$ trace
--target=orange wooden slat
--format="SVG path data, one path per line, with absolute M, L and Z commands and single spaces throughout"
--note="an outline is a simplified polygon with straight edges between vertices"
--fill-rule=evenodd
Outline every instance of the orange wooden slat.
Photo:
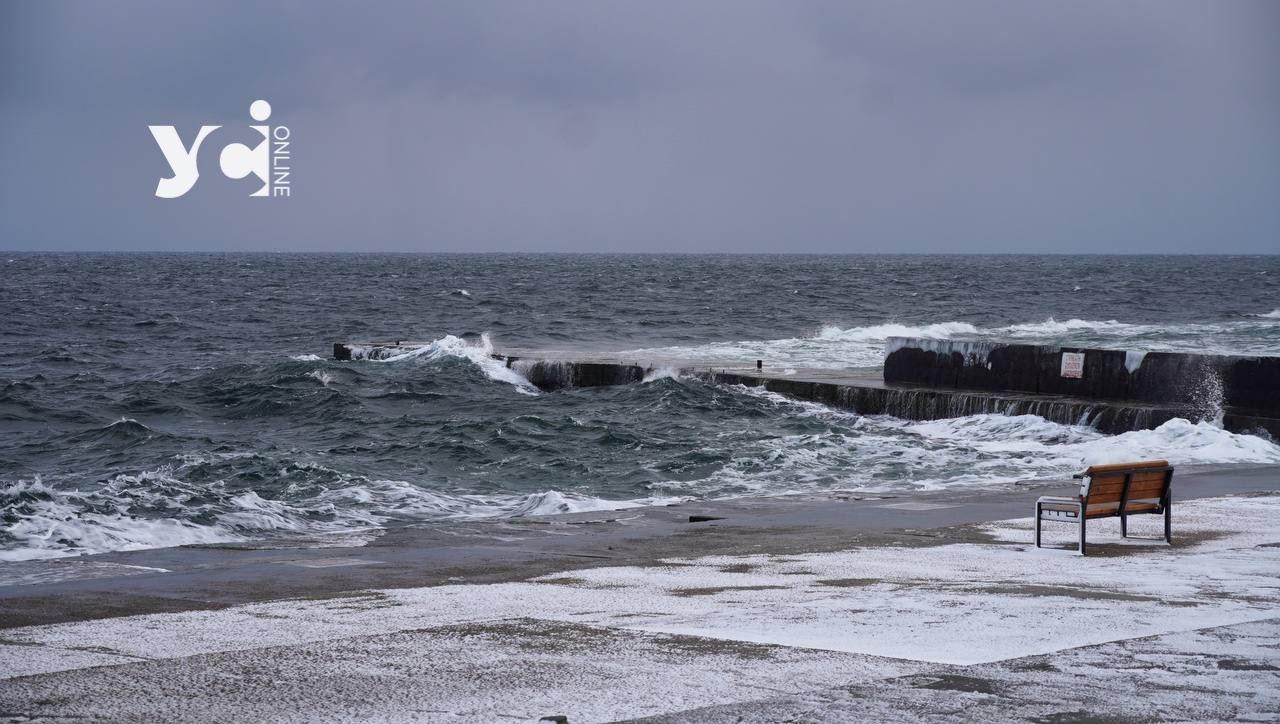
M 1103 465 L 1097 465 L 1089 467 L 1084 473 L 1086 475 L 1091 475 L 1120 472 L 1149 468 L 1159 468 L 1168 467 L 1168 462 L 1164 460 L 1156 460 L 1152 461 L 1144 461 Z

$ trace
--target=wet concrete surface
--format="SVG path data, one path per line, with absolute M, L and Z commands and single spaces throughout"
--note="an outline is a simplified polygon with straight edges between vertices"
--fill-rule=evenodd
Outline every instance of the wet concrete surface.
M 1272 465 L 1183 472 L 1175 479 L 1174 543 L 1120 539 L 1102 525 L 1090 542 L 1096 558 L 1032 549 L 1025 520 L 993 527 L 987 522 L 1027 517 L 1038 494 L 1070 492 L 1073 483 L 1034 483 L 1006 488 L 875 497 L 854 495 L 754 500 L 366 532 L 347 539 L 187 547 L 43 562 L 43 568 L 89 567 L 25 585 L 0 586 L 0 720 L 208 721 L 212 720 L 532 722 L 562 714 L 571 722 L 975 721 L 1134 722 L 1178 720 L 1275 720 L 1280 716 L 1280 584 L 1275 575 L 1276 503 L 1254 506 L 1248 523 L 1227 523 L 1250 501 L 1275 501 L 1280 469 Z M 930 657 L 929 642 L 967 635 L 983 645 L 1004 628 L 1022 641 L 990 644 L 997 660 L 961 665 Z M 1031 657 L 1037 626 L 1082 633 Z M 1151 566 L 1166 566 L 1162 581 L 1134 583 Z M 861 649 L 868 634 L 893 655 Z M 804 640 L 804 620 L 816 621 L 819 639 Z M 903 646 L 912 630 L 917 634 L 915 654 Z M 690 524 L 690 515 L 716 518 Z
M 918 722 L 989 721 L 1025 721 L 1039 724 L 1134 723 L 1173 721 L 1274 721 L 1280 717 L 1280 618 L 1121 641 L 989 664 L 961 667 L 936 666 L 920 672 L 792 695 L 784 695 L 628 720 L 637 724 L 655 724 L 679 721 L 694 724 L 737 724 L 773 722 L 911 721 Z
M 194 546 L 107 554 L 24 564 L 0 564 L 0 579 L 47 580 L 23 585 L 0 585 L 0 629 L 107 617 L 221 607 L 273 599 L 321 597 L 352 590 L 514 581 L 555 572 L 602 566 L 654 564 L 664 558 L 767 552 L 778 554 L 839 550 L 862 545 L 930 546 L 955 541 L 953 526 L 1028 516 L 1038 495 L 1070 494 L 1076 483 L 1039 481 L 997 489 L 937 491 L 895 495 L 840 493 L 825 497 L 763 498 L 532 518 L 450 523 L 370 532 L 357 546 L 307 547 L 333 543 L 312 540 Z M 1280 489 L 1280 466 L 1235 467 L 1178 473 L 1174 485 L 1174 535 L 1178 545 L 1178 500 Z M 1090 539 L 1096 555 L 1107 555 L 1106 540 Z M 111 564 L 90 574 L 76 568 Z M 691 515 L 716 518 L 691 524 Z

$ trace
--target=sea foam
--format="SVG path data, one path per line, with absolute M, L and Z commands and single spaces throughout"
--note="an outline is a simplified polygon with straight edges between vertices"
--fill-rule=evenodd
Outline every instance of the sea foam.
M 968 322 L 949 321 L 926 324 L 888 323 L 850 327 L 827 325 L 810 334 L 776 339 L 724 341 L 704 344 L 630 349 L 618 354 L 670 364 L 684 362 L 741 365 L 760 360 L 769 368 L 873 368 L 883 365 L 886 339 L 895 338 L 960 341 L 978 345 L 1005 342 L 1060 344 L 1066 343 L 1133 350 L 1137 353 L 1153 351 L 1182 351 L 1209 354 L 1280 355 L 1280 338 L 1276 334 L 1276 321 L 1280 316 L 1280 311 L 1256 315 L 1245 321 L 1210 323 L 1135 324 L 1116 320 L 1091 320 L 1072 318 L 1061 321 L 1054 319 L 983 328 Z M 1128 361 L 1141 363 L 1136 356 Z
M 530 395 L 539 395 L 539 390 L 525 377 L 493 357 L 494 348 L 489 334 L 481 334 L 479 341 L 474 344 L 454 335 L 448 335 L 424 345 L 386 358 L 369 360 L 381 363 L 398 363 L 414 360 L 438 360 L 449 357 L 467 360 L 474 364 L 490 379 L 512 385 L 519 392 Z M 353 348 L 353 359 L 362 356 Z

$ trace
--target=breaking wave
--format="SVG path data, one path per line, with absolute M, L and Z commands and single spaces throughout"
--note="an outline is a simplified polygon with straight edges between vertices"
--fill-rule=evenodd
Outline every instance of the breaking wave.
M 989 414 L 929 421 L 911 421 L 885 416 L 861 416 L 814 403 L 794 400 L 760 388 L 733 386 L 735 393 L 761 398 L 776 406 L 780 414 L 814 419 L 829 425 L 812 434 L 780 437 L 766 456 L 741 456 L 713 476 L 720 487 L 746 494 L 797 493 L 832 487 L 861 491 L 887 492 L 913 488 L 929 490 L 960 486 L 997 486 L 1024 480 L 1068 477 L 1090 465 L 1142 459 L 1165 459 L 1176 465 L 1234 464 L 1280 464 L 1280 445 L 1257 436 L 1232 433 L 1210 423 L 1173 419 L 1156 428 L 1108 435 L 1086 426 L 1059 424 L 1034 415 L 1012 416 Z M 705 490 L 709 481 L 698 481 L 698 487 Z
M 1165 458 L 1177 465 L 1227 463 L 1280 464 L 1280 446 L 1263 438 L 1230 433 L 1207 422 L 1170 421 L 1157 428 L 1109 436 L 1085 426 L 1055 424 L 1037 416 L 982 415 L 924 422 L 862 416 L 752 388 L 658 374 L 648 382 L 531 399 L 488 393 L 490 402 L 467 419 L 454 407 L 447 418 L 412 417 L 441 398 L 426 394 L 443 376 L 450 385 L 461 382 L 460 367 L 429 370 L 420 384 L 392 397 L 366 390 L 371 405 L 398 405 L 401 412 L 377 431 L 313 454 L 272 447 L 190 453 L 190 443 L 178 439 L 169 463 L 136 473 L 109 475 L 91 485 L 69 478 L 56 485 L 37 476 L 0 483 L 0 561 L 181 545 L 303 538 L 434 521 L 514 517 L 623 509 L 681 501 L 848 491 L 871 493 L 1001 485 L 1020 480 L 1066 477 L 1088 465 L 1139 458 Z M 175 436 L 164 427 L 124 419 L 88 429 L 72 439 L 119 450 Z M 358 395 L 359 384 L 301 388 L 302 395 Z M 353 471 L 327 459 L 349 461 L 352 444 L 366 449 Z M 458 343 L 445 340 L 434 353 L 453 359 Z M 410 437 L 389 445 L 383 442 L 390 429 Z M 398 386 L 413 375 L 387 374 L 387 383 Z M 344 370 L 344 377 L 392 369 Z M 344 426 L 367 415 L 358 406 Z
M 30 560 L 96 553 L 198 544 L 230 543 L 277 538 L 302 538 L 414 522 L 460 519 L 507 518 L 616 510 L 675 502 L 681 498 L 664 497 L 612 500 L 551 490 L 523 495 L 451 495 L 425 489 L 405 481 L 363 478 L 314 465 L 294 466 L 294 473 L 307 470 L 332 479 L 332 486 L 287 485 L 277 498 L 221 482 L 211 484 L 194 482 L 188 474 L 209 461 L 205 456 L 191 456 L 186 463 L 133 475 L 119 475 L 92 492 L 57 490 L 37 478 L 0 487 L 0 509 L 4 510 L 5 531 L 0 534 L 0 561 Z
M 769 367 L 846 368 L 875 368 L 883 363 L 885 341 L 891 337 L 905 337 L 983 341 L 1012 341 L 1026 343 L 1091 345 L 1150 351 L 1179 351 L 1214 354 L 1280 355 L 1280 310 L 1230 322 L 1155 325 L 1126 323 L 1118 320 L 1055 319 L 984 328 L 961 320 L 920 325 L 891 323 L 845 328 L 828 324 L 809 336 L 779 339 L 720 342 L 691 346 L 652 347 L 626 350 L 618 354 L 672 361 L 682 360 L 740 365 L 762 360 Z
M 475 344 L 453 335 L 448 335 L 424 345 L 385 357 L 375 357 L 373 347 L 351 347 L 352 360 L 365 360 L 382 363 L 398 363 L 415 360 L 424 361 L 436 361 L 448 358 L 454 358 L 469 361 L 481 370 L 490 379 L 512 385 L 520 393 L 536 396 L 540 392 L 528 379 L 515 370 L 508 368 L 503 362 L 493 358 L 494 348 L 489 334 L 484 333 Z
M 845 329 L 833 326 L 823 327 L 816 337 L 820 339 L 842 341 L 862 341 L 881 342 L 890 337 L 915 337 L 941 339 L 949 338 L 958 335 L 975 335 L 981 333 L 974 325 L 963 322 L 944 322 L 920 326 L 910 326 L 898 324 L 886 324 Z
M 767 371 L 880 367 L 891 336 L 1083 344 L 1125 349 L 1280 355 L 1277 258 L 664 257 L 405 255 L 304 256 L 31 254 L 11 261 L 5 287 L 14 301 L 0 338 L 0 560 L 175 545 L 261 541 L 290 546 L 427 522 L 592 511 L 686 499 L 1001 485 L 1013 480 L 1065 476 L 1089 463 L 1159 455 L 1177 463 L 1277 463 L 1275 443 L 1183 421 L 1113 437 L 1035 417 L 978 416 L 926 423 L 856 415 L 673 374 L 678 359 L 751 365 L 763 359 Z M 491 356 L 494 344 L 543 349 L 550 345 L 657 363 L 643 384 L 575 389 L 537 396 L 529 381 Z M 344 364 L 328 358 L 327 344 L 355 332 L 386 340 L 414 334 L 431 342 L 378 359 Z M 618 349 L 642 346 L 644 354 L 617 354 Z

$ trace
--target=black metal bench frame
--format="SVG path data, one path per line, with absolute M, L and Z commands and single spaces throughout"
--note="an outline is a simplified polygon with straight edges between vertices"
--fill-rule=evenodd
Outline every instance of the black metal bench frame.
M 1088 514 L 1091 483 L 1077 497 L 1043 496 L 1037 500 L 1035 508 L 1035 548 L 1041 548 L 1041 521 L 1074 522 L 1079 526 L 1078 554 L 1086 554 L 1086 530 L 1087 520 L 1120 517 L 1121 536 L 1127 538 L 1127 516 L 1132 515 L 1149 514 L 1164 515 L 1164 541 L 1171 545 L 1171 486 L 1174 468 L 1170 466 L 1160 467 L 1138 467 L 1123 473 L 1124 481 L 1119 504 L 1115 511 Z M 1128 510 L 1130 487 L 1134 474 L 1165 473 L 1163 488 L 1155 509 L 1132 511 Z M 1060 505 L 1073 504 L 1077 506 L 1077 513 L 1063 512 L 1059 514 L 1047 515 L 1044 507 L 1045 503 Z M 1073 475 L 1075 479 L 1092 478 L 1091 474 L 1086 472 Z M 1120 475 L 1118 471 L 1105 477 L 1114 477 Z M 1152 500 L 1144 497 L 1143 501 Z

